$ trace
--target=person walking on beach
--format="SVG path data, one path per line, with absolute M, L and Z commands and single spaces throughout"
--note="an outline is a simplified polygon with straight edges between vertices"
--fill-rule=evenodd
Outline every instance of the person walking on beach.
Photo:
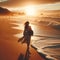
M 29 22 L 27 22 L 29 21 L 25 22 L 24 32 L 23 33 L 24 37 L 24 41 L 22 41 L 27 43 L 27 49 L 29 49 L 30 42 L 31 38 L 32 35 L 33 37 L 33 31 L 31 27 L 30 25 L 29 27 Z
M 23 37 L 21 37 L 18 41 L 18 42 L 27 43 L 27 49 L 29 49 L 30 42 L 31 38 L 32 35 L 33 37 L 33 31 L 31 27 L 32 26 L 30 26 L 28 21 L 26 21 L 24 25 L 25 25 L 24 28 Z

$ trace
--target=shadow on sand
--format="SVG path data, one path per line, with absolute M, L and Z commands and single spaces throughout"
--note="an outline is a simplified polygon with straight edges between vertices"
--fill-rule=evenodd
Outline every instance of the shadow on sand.
M 27 49 L 25 55 L 24 55 L 21 53 L 18 58 L 18 60 L 29 60 L 30 56 L 30 52 L 28 48 Z

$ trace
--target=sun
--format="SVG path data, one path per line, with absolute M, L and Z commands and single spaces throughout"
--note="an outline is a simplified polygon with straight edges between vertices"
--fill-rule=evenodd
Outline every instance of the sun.
M 29 5 L 25 7 L 25 14 L 28 16 L 34 16 L 36 14 L 36 10 L 34 6 L 30 5 Z

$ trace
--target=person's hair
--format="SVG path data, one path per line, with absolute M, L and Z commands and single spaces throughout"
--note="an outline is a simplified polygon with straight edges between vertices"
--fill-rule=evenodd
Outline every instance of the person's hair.
M 26 23 L 25 21 L 25 25 L 29 25 L 29 24 L 28 20 Z
M 27 29 L 29 25 L 29 24 L 28 20 L 26 23 L 25 21 L 25 29 Z

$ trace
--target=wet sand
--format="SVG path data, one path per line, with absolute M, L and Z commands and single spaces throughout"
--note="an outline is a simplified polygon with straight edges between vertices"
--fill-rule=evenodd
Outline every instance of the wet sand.
M 10 24 L 14 22 L 17 23 L 14 21 L 4 20 L 0 19 L 0 60 L 19 60 L 20 56 L 22 59 L 21 55 L 21 53 L 24 57 L 26 54 L 27 47 L 26 44 L 24 44 L 18 43 L 18 38 L 17 38 L 12 35 L 19 33 L 23 32 L 22 31 L 22 30 L 13 29 L 10 27 L 14 27 L 18 25 L 16 25 Z M 30 54 L 31 52 L 29 59 L 30 60 L 45 60 L 45 59 L 42 55 L 38 54 L 36 50 L 30 46 Z

